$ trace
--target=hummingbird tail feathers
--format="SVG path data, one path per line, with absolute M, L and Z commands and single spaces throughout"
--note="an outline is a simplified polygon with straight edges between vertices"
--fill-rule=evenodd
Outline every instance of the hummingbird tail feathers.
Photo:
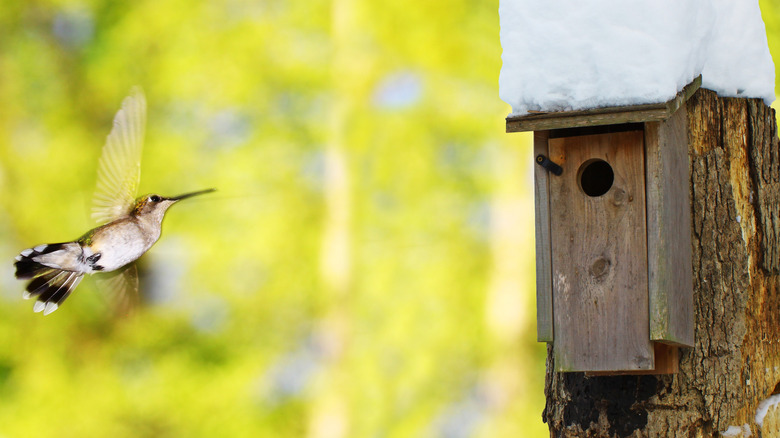
M 51 266 L 51 263 L 43 264 L 40 258 L 41 256 L 54 253 L 65 248 L 67 244 L 61 243 L 56 244 L 47 244 L 39 245 L 33 248 L 26 249 L 17 256 L 15 264 L 16 270 L 15 275 L 17 279 L 31 279 L 41 275 L 55 266 Z
M 83 278 L 84 273 L 54 268 L 51 263 L 41 264 L 36 258 L 65 249 L 68 244 L 62 244 L 42 245 L 22 251 L 16 258 L 16 278 L 21 279 L 31 279 L 26 288 L 24 295 L 25 300 L 36 296 L 37 300 L 33 308 L 34 312 L 43 312 L 44 316 L 56 310 Z

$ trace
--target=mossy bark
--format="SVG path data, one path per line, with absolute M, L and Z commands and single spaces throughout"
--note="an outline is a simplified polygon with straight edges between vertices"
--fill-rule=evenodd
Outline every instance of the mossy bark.
M 555 373 L 549 350 L 545 391 L 548 402 L 543 414 L 553 437 L 708 437 L 734 426 L 760 434 L 754 418 L 758 403 L 774 392 L 780 381 L 780 250 L 780 155 L 774 111 L 758 99 L 719 98 L 712 91 L 701 89 L 688 102 L 690 181 L 679 181 L 691 188 L 695 330 L 695 347 L 681 349 L 679 374 L 663 376 L 609 376 L 589 377 L 581 373 Z

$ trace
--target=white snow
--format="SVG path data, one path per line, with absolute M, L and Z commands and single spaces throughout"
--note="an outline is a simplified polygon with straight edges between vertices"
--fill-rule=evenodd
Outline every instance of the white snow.
M 745 424 L 740 427 L 738 426 L 729 426 L 726 431 L 720 432 L 720 436 L 725 437 L 748 437 L 752 436 L 752 432 L 749 425 Z
M 499 80 L 501 98 L 512 106 L 514 115 L 526 114 L 529 110 L 556 111 L 663 102 L 671 98 L 701 73 L 704 86 L 723 96 L 762 98 L 769 105 L 774 99 L 774 66 L 768 47 L 765 28 L 757 0 L 600 0 L 592 1 L 570 0 L 499 0 L 503 65 Z
M 767 414 L 769 409 L 780 404 L 780 394 L 776 394 L 771 396 L 759 403 L 756 413 L 755 420 L 756 424 L 762 428 L 764 419 Z

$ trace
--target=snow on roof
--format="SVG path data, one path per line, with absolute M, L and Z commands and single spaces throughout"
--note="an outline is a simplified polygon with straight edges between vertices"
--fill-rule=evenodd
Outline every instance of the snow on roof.
M 768 47 L 765 28 L 757 0 L 599 0 L 595 1 L 567 0 L 500 0 L 501 41 L 503 48 L 503 65 L 499 80 L 501 98 L 512 106 L 514 116 L 532 111 L 559 111 L 665 102 L 671 99 L 686 85 L 701 74 L 704 86 L 723 96 L 761 98 L 768 104 L 774 101 L 774 66 Z

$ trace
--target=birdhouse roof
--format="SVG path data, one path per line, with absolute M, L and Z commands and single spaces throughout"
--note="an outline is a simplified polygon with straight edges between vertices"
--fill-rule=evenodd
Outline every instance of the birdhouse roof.
M 565 128 L 574 128 L 667 120 L 673 114 L 700 88 L 702 80 L 700 76 L 689 84 L 672 99 L 662 103 L 606 107 L 576 111 L 562 111 L 554 112 L 532 111 L 522 116 L 509 116 L 506 120 L 506 132 L 513 132 L 534 131 Z

